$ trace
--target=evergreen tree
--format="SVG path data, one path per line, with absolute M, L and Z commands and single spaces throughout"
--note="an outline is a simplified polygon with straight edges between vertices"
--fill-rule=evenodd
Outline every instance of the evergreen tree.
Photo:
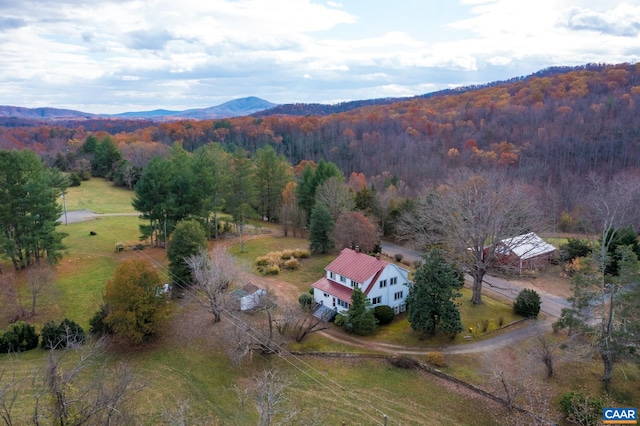
M 195 220 L 187 220 L 178 223 L 172 235 L 171 242 L 167 251 L 167 256 L 169 260 L 169 270 L 172 276 L 173 281 L 182 286 L 192 284 L 192 272 L 186 261 L 188 257 L 194 255 L 207 248 L 207 240 L 205 231 L 201 224 Z
M 311 217 L 309 232 L 310 250 L 315 253 L 326 253 L 332 250 L 335 244 L 332 238 L 332 233 L 334 229 L 335 225 L 328 209 L 322 203 L 314 207 Z
M 135 187 L 135 196 L 132 203 L 135 210 L 141 213 L 140 218 L 141 219 L 150 221 L 148 225 L 140 225 L 141 239 L 151 238 L 151 245 L 158 246 L 162 237 L 165 238 L 164 231 L 168 217 L 166 205 L 166 201 L 171 190 L 170 185 L 169 160 L 158 157 L 154 157 L 148 163 Z
M 22 151 L 0 151 L 0 193 L 2 200 L 0 204 L 0 256 L 5 256 L 11 260 L 15 269 L 21 269 L 38 263 L 45 258 L 51 262 L 55 262 L 60 258 L 63 249 L 62 238 L 67 235 L 55 230 L 63 210 L 57 200 L 69 183 L 58 170 L 47 170 L 42 162 L 31 150 Z
M 423 257 L 424 261 L 417 269 L 414 276 L 414 283 L 410 285 L 410 290 L 407 299 L 407 307 L 409 312 L 408 319 L 413 329 L 434 335 L 438 332 L 450 334 L 456 334 L 463 330 L 458 307 L 454 300 L 461 296 L 460 290 L 464 284 L 462 271 L 454 265 L 447 262 L 437 250 L 433 250 Z
M 95 152 L 91 162 L 91 171 L 93 176 L 104 177 L 112 181 L 116 170 L 116 165 L 123 159 L 117 146 L 110 136 L 107 135 L 98 142 L 95 146 Z
M 213 214 L 213 237 L 218 238 L 218 229 L 217 216 L 224 205 L 224 192 L 228 185 L 230 177 L 229 173 L 230 169 L 229 156 L 218 143 L 210 143 L 203 146 L 194 152 L 194 189 L 196 193 L 196 197 L 200 200 L 200 216 L 204 218 L 207 225 L 207 236 L 211 236 L 210 216 Z
M 514 302 L 514 312 L 527 318 L 536 318 L 540 311 L 541 303 L 541 299 L 537 292 L 531 289 L 522 289 Z
M 265 218 L 270 221 L 277 218 L 279 212 L 282 204 L 282 192 L 287 183 L 293 179 L 291 167 L 283 155 L 277 155 L 273 147 L 266 144 L 263 148 L 258 149 L 254 155 L 255 171 L 255 181 L 258 192 L 257 210 L 260 217 Z
M 244 241 L 242 237 L 244 225 L 249 218 L 254 216 L 255 212 L 251 206 L 255 204 L 257 194 L 253 175 L 254 171 L 253 163 L 246 155 L 245 150 L 237 149 L 232 156 L 229 182 L 225 199 L 226 210 L 231 213 L 236 227 L 236 231 L 240 234 L 243 252 L 244 250 Z
M 352 301 L 351 305 L 345 315 L 344 328 L 347 332 L 359 335 L 369 335 L 377 331 L 378 323 L 373 311 L 370 307 L 370 302 L 366 296 L 358 286 L 353 291 L 351 297 Z

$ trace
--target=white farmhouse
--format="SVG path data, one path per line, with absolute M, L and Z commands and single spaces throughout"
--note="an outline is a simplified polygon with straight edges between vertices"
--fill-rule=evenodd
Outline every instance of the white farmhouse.
M 325 268 L 326 276 L 312 284 L 314 291 L 314 299 L 316 303 L 326 310 L 327 308 L 337 313 L 347 310 L 351 303 L 351 295 L 354 288 L 359 287 L 369 299 L 372 307 L 383 305 L 388 305 L 397 313 L 406 311 L 406 300 L 409 289 L 407 285 L 409 281 L 408 276 L 409 271 L 385 260 L 362 253 L 358 250 L 344 249 L 338 257 Z

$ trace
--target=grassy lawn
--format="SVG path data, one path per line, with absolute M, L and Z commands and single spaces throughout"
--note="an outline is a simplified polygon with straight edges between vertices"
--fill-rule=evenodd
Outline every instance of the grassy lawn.
M 121 187 L 114 186 L 109 182 L 102 178 L 92 178 L 91 180 L 82 182 L 81 186 L 68 188 L 65 198 L 67 210 L 80 210 L 85 209 L 100 213 L 115 213 L 136 212 L 130 204 L 134 196 L 134 192 Z
M 119 241 L 127 245 L 134 245 L 138 243 L 138 217 L 124 216 L 120 217 L 107 217 L 85 222 L 59 226 L 59 230 L 69 235 L 62 240 L 67 248 L 56 270 L 56 277 L 54 283 L 43 290 L 38 297 L 36 315 L 28 320 L 38 327 L 50 320 L 60 321 L 66 317 L 77 322 L 84 328 L 88 328 L 88 321 L 100 305 L 106 281 L 112 277 L 114 271 L 121 262 L 134 256 L 148 259 L 163 269 L 165 253 L 162 249 L 147 249 L 140 251 L 115 252 L 115 243 Z M 25 275 L 22 270 L 18 275 L 18 281 L 21 285 L 21 296 L 23 303 L 30 302 L 30 295 L 25 283 Z M 0 329 L 4 329 L 7 324 L 0 324 Z M 90 231 L 95 231 L 96 235 L 90 235 Z
M 255 263 L 255 259 L 268 253 L 274 251 L 278 251 L 286 249 L 308 248 L 308 239 L 274 236 L 252 239 L 245 242 L 245 252 L 242 254 L 240 243 L 234 244 L 228 251 L 249 266 L 253 272 L 257 271 Z M 335 255 L 312 255 L 311 257 L 300 261 L 301 267 L 297 270 L 284 270 L 275 276 L 279 280 L 293 284 L 302 292 L 307 292 L 310 288 L 311 284 L 324 275 L 324 269 L 335 257 Z

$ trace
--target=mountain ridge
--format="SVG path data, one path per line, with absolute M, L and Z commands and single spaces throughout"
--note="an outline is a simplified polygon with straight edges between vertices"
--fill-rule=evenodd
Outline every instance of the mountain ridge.
M 0 117 L 8 118 L 49 120 L 72 119 L 97 119 L 101 118 L 108 119 L 147 119 L 164 121 L 165 120 L 194 119 L 210 119 L 231 118 L 241 116 L 251 115 L 263 110 L 276 107 L 276 104 L 254 96 L 235 99 L 215 106 L 177 111 L 158 109 L 146 111 L 137 111 L 114 114 L 95 114 L 75 110 L 49 107 L 28 108 L 17 106 L 4 105 L 0 106 Z

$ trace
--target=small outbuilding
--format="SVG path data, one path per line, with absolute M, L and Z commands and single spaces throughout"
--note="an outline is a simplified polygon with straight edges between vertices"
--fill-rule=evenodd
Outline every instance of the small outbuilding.
M 557 249 L 552 245 L 546 242 L 534 233 L 529 233 L 501 240 L 497 245 L 495 249 L 495 255 L 498 263 L 502 265 L 517 270 L 520 274 L 525 270 L 535 270 L 548 265 L 555 256 Z
M 243 311 L 254 309 L 260 302 L 260 297 L 266 294 L 266 290 L 259 287 L 252 283 L 249 283 L 242 287 L 238 289 L 233 292 L 234 297 L 238 300 L 238 305 L 240 310 Z

